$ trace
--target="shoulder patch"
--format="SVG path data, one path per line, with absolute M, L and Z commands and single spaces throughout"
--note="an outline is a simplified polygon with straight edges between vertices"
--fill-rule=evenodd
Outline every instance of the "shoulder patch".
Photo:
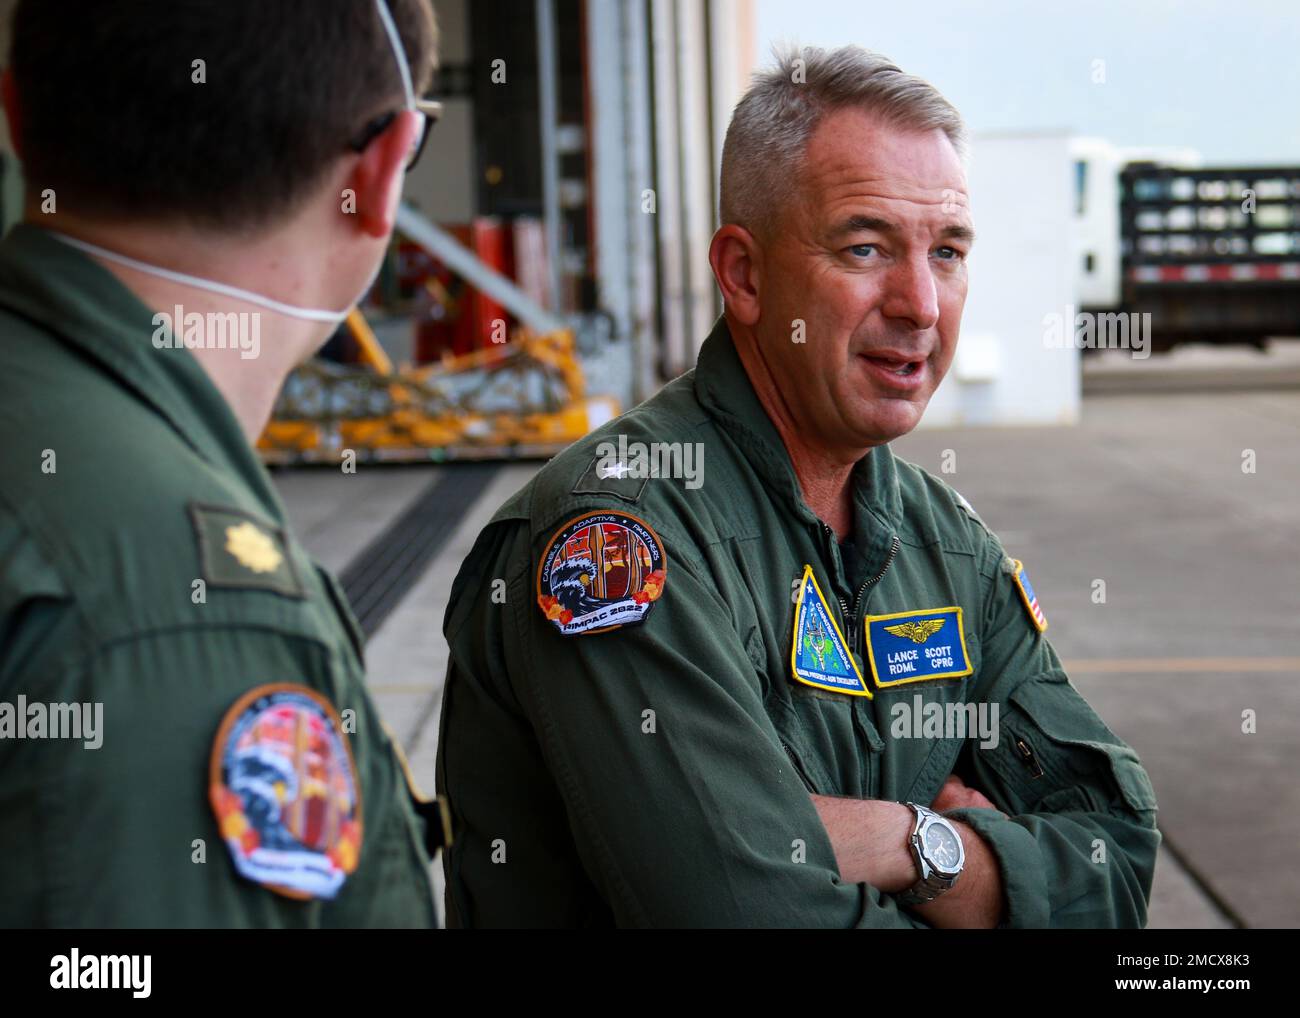
M 241 696 L 226 712 L 217 731 L 210 756 L 209 796 L 222 836 L 240 875 L 278 894 L 295 899 L 334 898 L 359 861 L 362 841 L 361 793 L 356 766 L 338 714 L 326 697 L 303 685 L 285 683 L 258 686 Z
M 1026 570 L 1020 560 L 1008 558 L 1004 561 L 1004 567 L 1012 576 L 1021 599 L 1025 606 L 1036 629 L 1041 633 L 1047 629 L 1048 623 L 1036 597 L 1036 593 L 1029 580 Z
M 560 527 L 544 550 L 538 570 L 537 597 L 542 614 L 565 636 L 599 633 L 642 622 L 665 590 L 667 560 L 661 542 L 651 527 L 635 516 L 600 509 L 577 517 Z
M 572 490 L 572 494 L 611 494 L 632 503 L 638 502 L 649 480 L 649 473 L 642 471 L 636 471 L 626 462 L 614 456 L 598 455 L 584 472 Z
M 193 503 L 188 506 L 197 539 L 202 577 L 208 586 L 245 589 L 262 589 L 294 598 L 303 598 L 307 596 L 290 554 L 285 531 L 241 509 Z

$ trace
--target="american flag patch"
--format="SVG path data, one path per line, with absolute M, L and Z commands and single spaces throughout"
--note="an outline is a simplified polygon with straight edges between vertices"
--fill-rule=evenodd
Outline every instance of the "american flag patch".
M 1014 571 L 1013 576 L 1021 597 L 1037 630 L 1041 632 L 1045 631 L 1048 624 L 1023 565 L 1019 560 L 1014 560 Z

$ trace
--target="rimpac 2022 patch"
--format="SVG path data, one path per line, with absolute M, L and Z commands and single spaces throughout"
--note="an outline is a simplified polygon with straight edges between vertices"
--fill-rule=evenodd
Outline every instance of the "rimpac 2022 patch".
M 656 533 L 642 520 L 619 512 L 599 511 L 585 514 L 561 526 L 542 555 L 538 576 L 538 603 L 544 615 L 565 636 L 604 632 L 643 621 L 664 590 L 666 575 L 666 558 Z
M 242 696 L 225 714 L 214 741 L 210 761 L 210 800 L 237 871 L 244 877 L 282 895 L 296 899 L 333 898 L 358 864 L 362 841 L 361 795 L 355 764 L 336 711 L 326 698 L 305 686 L 293 684 L 260 685 Z

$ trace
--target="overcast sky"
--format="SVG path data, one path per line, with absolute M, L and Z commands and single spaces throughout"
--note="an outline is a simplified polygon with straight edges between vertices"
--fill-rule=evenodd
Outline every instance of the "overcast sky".
M 1207 165 L 1300 164 L 1300 0 L 929 0 L 758 0 L 759 63 L 768 64 L 771 45 L 779 40 L 831 47 L 852 42 L 886 54 L 904 69 L 930 80 L 958 107 L 972 132 L 1064 128 L 1124 145 L 1178 145 L 1198 149 Z M 1092 83 L 1094 60 L 1104 60 L 1105 84 Z

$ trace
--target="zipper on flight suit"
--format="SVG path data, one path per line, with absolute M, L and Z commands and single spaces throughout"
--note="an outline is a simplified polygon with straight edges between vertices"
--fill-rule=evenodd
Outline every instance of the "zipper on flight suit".
M 891 547 L 884 564 L 876 575 L 862 583 L 854 598 L 852 611 L 844 598 L 837 596 L 845 621 L 850 652 L 862 655 L 862 636 L 857 621 L 866 591 L 881 580 L 894 560 L 901 546 L 901 539 L 894 534 Z M 864 770 L 862 780 L 869 797 L 876 796 L 879 766 L 875 758 L 876 751 L 869 748 L 862 758 Z M 874 729 L 872 721 L 863 715 L 860 703 L 854 713 L 854 724 L 859 727 L 870 746 Z M 828 525 L 823 524 L 830 539 L 836 540 L 834 532 Z M 879 744 L 879 736 L 875 735 L 875 741 Z
M 861 654 L 861 636 L 856 622 L 865 592 L 882 578 L 892 563 L 901 546 L 900 538 L 894 535 L 892 546 L 885 562 L 878 574 L 864 582 L 859 589 L 855 597 L 852 611 L 850 611 L 849 604 L 842 596 L 838 600 L 844 614 L 848 635 L 850 650 Z M 834 538 L 834 531 L 828 526 L 824 525 L 828 533 Z

